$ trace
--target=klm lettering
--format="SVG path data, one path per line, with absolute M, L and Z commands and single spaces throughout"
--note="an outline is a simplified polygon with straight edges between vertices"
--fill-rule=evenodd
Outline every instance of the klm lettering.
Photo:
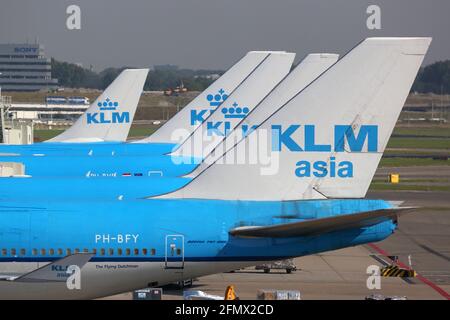
M 87 113 L 87 123 L 90 124 L 107 124 L 114 123 L 112 124 L 119 123 L 129 123 L 130 121 L 130 117 L 129 112 L 113 112 L 109 114 L 109 113 L 100 112 L 97 112 L 93 113 Z
M 190 119 L 190 123 L 192 126 L 194 125 L 203 123 L 209 116 L 212 111 L 210 110 L 204 109 L 204 110 L 197 111 L 199 110 L 191 110 Z
M 285 130 L 279 125 L 272 125 L 272 150 L 278 152 L 285 148 L 292 152 L 324 152 L 328 153 L 333 152 L 337 153 L 346 152 L 362 152 L 365 144 L 368 152 L 377 152 L 378 148 L 378 126 L 374 125 L 362 125 L 356 135 L 351 125 L 334 125 L 334 139 L 333 144 L 319 144 L 315 138 L 316 129 L 314 125 L 304 125 L 304 135 L 298 134 L 298 130 L 302 125 L 291 125 Z M 294 173 L 299 178 L 307 177 L 326 178 L 353 178 L 354 164 L 350 161 L 338 161 L 334 155 L 329 158 L 312 162 L 305 160 L 297 161 Z
M 315 125 L 305 125 L 303 138 L 297 131 L 302 125 L 291 125 L 285 130 L 279 125 L 272 125 L 272 151 L 281 151 L 284 145 L 290 152 L 329 152 L 333 151 L 338 152 L 361 152 L 366 141 L 367 141 L 367 148 L 368 152 L 377 152 L 378 146 L 378 126 L 374 125 L 362 125 L 357 136 L 350 125 L 334 125 L 334 144 L 318 144 L 315 140 L 315 134 L 316 130 Z M 344 149 L 347 141 L 348 150 Z

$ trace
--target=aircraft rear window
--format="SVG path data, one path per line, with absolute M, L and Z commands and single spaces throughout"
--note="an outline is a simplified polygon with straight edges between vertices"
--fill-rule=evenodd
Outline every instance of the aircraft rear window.
M 11 255 L 14 256 L 16 255 L 16 249 L 11 249 Z
M 21 249 L 20 251 L 20 255 L 23 256 L 27 255 L 26 254 L 26 250 L 25 249 Z
M 66 255 L 71 255 L 71 249 L 66 249 Z
M 41 255 L 44 255 L 42 256 L 46 255 L 46 250 L 45 249 L 41 249 Z
M 2 256 L 6 256 L 7 254 L 7 249 L 2 249 Z
M 114 255 L 114 249 L 110 248 L 109 250 L 109 254 L 110 256 Z
M 143 248 L 145 249 L 142 249 L 142 253 L 143 255 L 147 255 L 147 249 Z
M 134 249 L 134 255 L 139 255 L 139 249 Z
M 54 255 L 55 252 L 54 249 L 49 249 L 49 253 L 50 255 Z
M 105 249 L 102 248 L 100 251 L 100 255 L 103 256 L 105 255 Z
M 127 248 L 126 251 L 126 255 L 129 256 L 131 252 L 129 248 Z
M 120 257 L 122 254 L 122 249 L 118 248 L 120 249 L 117 249 L 117 253 Z
M 60 247 L 58 250 L 57 248 L 58 255 L 62 255 L 63 253 L 63 251 Z
M 156 249 L 152 248 L 151 251 L 151 255 L 155 255 L 156 253 Z
M 36 249 L 32 249 L 32 255 L 34 256 L 38 254 L 38 250 Z

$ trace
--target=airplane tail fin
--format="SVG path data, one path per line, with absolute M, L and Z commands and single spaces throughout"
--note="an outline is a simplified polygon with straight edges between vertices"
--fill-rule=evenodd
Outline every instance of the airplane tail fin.
M 114 141 L 125 141 L 128 135 L 149 69 L 125 69 L 119 75 L 105 90 L 76 122 L 69 129 L 47 142 L 91 142 Z
M 229 165 L 215 162 L 181 189 L 159 197 L 166 198 L 193 198 L 235 200 L 286 200 L 342 198 L 363 198 L 366 193 L 409 91 L 431 42 L 431 38 L 367 38 L 302 91 L 268 117 L 265 121 L 231 149 L 248 159 L 251 154 L 269 150 L 269 161 L 265 163 L 261 161 Z M 252 148 L 251 141 L 257 141 L 257 149 Z
M 149 137 L 136 142 L 143 143 L 147 142 L 154 143 L 175 143 L 172 136 L 176 130 L 184 129 L 187 134 L 192 134 L 213 111 L 217 109 L 222 102 L 226 100 L 231 93 L 243 82 L 270 56 L 272 52 L 268 51 L 250 51 L 229 69 L 219 78 L 215 81 L 205 90 L 176 114 L 161 127 Z
M 192 178 L 196 176 L 206 169 L 209 165 L 217 160 L 236 143 L 245 137 L 245 133 L 248 128 L 257 127 L 275 111 L 278 107 L 283 105 L 336 62 L 340 56 L 336 54 L 317 53 L 319 54 L 309 54 L 257 105 L 247 116 L 240 121 L 238 125 L 206 156 L 202 162 L 189 176 Z
M 178 147 L 171 155 L 183 155 L 189 157 L 202 158 L 209 154 L 211 150 L 219 144 L 247 115 L 251 113 L 256 106 L 288 75 L 295 57 L 295 53 L 281 52 L 270 52 L 268 55 L 258 66 L 227 98 L 217 109 L 208 116 L 192 134 L 186 137 L 182 133 L 179 140 L 183 140 Z

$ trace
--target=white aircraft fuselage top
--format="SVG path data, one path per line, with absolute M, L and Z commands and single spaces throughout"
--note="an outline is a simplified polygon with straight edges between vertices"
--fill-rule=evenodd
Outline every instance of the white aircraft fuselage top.
M 150 69 L 125 69 L 119 75 L 90 106 L 82 116 L 68 129 L 59 135 L 45 142 L 81 143 L 98 142 L 123 142 L 127 139 L 129 132 L 148 73 Z
M 268 77 L 268 66 L 277 67 L 282 71 L 275 71 L 273 78 L 278 79 L 278 74 L 284 72 L 291 67 L 295 54 L 278 51 L 251 51 L 235 64 L 218 79 L 181 110 L 154 133 L 150 137 L 137 141 L 140 143 L 148 142 L 153 143 L 182 143 L 184 139 L 180 140 L 179 133 L 183 132 L 186 140 L 198 128 L 202 126 L 202 120 L 207 120 L 218 109 L 220 105 L 238 90 L 242 92 L 241 86 L 248 86 L 248 78 L 255 78 L 254 73 L 263 74 Z M 268 85 L 263 85 L 262 89 L 255 93 L 258 97 L 265 89 Z M 193 114 L 203 116 L 194 119 Z M 271 84 L 275 81 L 271 79 L 267 83 Z M 268 79 L 260 79 L 261 83 Z M 261 70 L 267 70 L 263 73 Z
M 276 111 L 258 127 L 226 153 L 223 158 L 232 150 L 238 158 L 248 159 L 246 143 L 263 133 L 268 133 L 269 139 L 258 140 L 258 147 L 270 152 L 270 164 L 246 163 L 229 165 L 216 161 L 182 188 L 159 198 L 183 198 L 262 201 L 275 201 L 309 199 L 350 198 L 361 198 L 365 196 L 374 174 L 405 101 L 431 42 L 431 38 L 369 38 L 363 41 L 297 95 Z
M 241 119 L 245 118 L 274 88 L 278 83 L 284 79 L 291 69 L 295 57 L 295 53 L 277 52 L 271 52 L 258 66 L 226 99 L 222 104 L 211 113 L 209 117 L 196 128 L 190 136 L 189 135 L 171 155 L 182 156 L 198 158 L 202 158 L 209 154 L 226 136 L 230 132 L 240 123 Z
M 200 165 L 188 176 L 192 178 L 198 175 L 210 165 L 222 157 L 224 153 L 245 137 L 244 132 L 250 128 L 258 126 L 280 107 L 286 103 L 335 63 L 340 58 L 338 54 L 317 53 L 307 55 L 270 93 L 243 119 L 239 123 L 229 135 L 219 143 L 215 149 L 207 155 Z

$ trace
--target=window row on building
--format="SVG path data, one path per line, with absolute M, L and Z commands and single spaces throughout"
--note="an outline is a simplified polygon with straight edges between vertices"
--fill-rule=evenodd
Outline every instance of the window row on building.
M 37 76 L 33 76 L 15 75 L 0 75 L 0 78 L 3 79 L 45 79 L 50 80 L 51 78 L 51 76 L 47 75 Z
M 0 68 L 0 72 L 37 72 L 41 73 L 45 72 L 46 73 L 50 73 L 51 71 L 50 69 L 46 68 L 27 69 L 23 69 L 5 68 Z
M 41 59 L 45 58 L 44 56 L 34 55 L 8 55 L 2 54 L 4 55 L 0 55 L 0 58 L 13 59 Z
M 1 61 L 0 59 L 0 64 L 3 65 L 50 65 L 52 64 L 48 61 L 42 61 L 28 62 L 24 62 L 6 61 Z

